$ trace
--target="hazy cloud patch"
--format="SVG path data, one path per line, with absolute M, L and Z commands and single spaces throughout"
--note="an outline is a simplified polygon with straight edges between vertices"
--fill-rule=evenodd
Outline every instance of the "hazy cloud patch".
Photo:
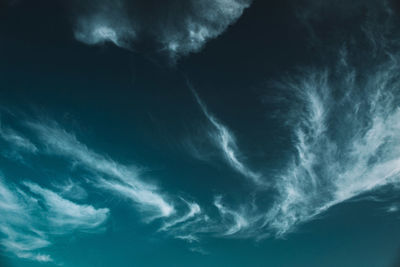
M 161 51 L 165 51 L 173 58 L 199 51 L 208 41 L 215 38 L 221 34 L 242 15 L 244 9 L 250 6 L 252 0 L 235 0 L 175 1 L 171 0 L 163 1 L 163 8 L 157 8 L 159 3 L 155 1 L 136 0 L 132 1 L 120 0 L 107 1 L 99 0 L 76 2 L 76 6 L 79 11 L 75 22 L 75 39 L 89 45 L 100 44 L 108 41 L 127 49 L 132 49 L 136 40 L 142 36 L 148 36 L 159 45 Z

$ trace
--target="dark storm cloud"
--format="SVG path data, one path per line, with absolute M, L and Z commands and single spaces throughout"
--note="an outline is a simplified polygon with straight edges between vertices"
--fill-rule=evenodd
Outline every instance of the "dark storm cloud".
M 242 15 L 244 9 L 250 6 L 251 0 L 191 0 L 187 1 L 179 0 L 156 1 L 152 0 L 136 0 L 132 1 L 122 0 L 105 1 L 101 0 L 94 0 L 90 1 L 77 1 L 75 5 L 76 11 L 74 30 L 76 39 L 90 45 L 106 42 L 111 42 L 118 46 L 128 49 L 133 49 L 135 41 L 141 38 L 150 38 L 158 44 L 160 50 L 167 52 L 170 56 L 174 57 L 199 51 L 208 40 L 215 38 L 223 32 Z

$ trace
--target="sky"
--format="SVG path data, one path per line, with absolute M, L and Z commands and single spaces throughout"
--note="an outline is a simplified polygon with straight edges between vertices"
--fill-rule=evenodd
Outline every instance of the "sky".
M 149 266 L 330 267 L 400 267 L 400 3 L 395 0 L 158 0 L 34 0 L 1 0 L 0 5 L 0 267 L 70 266 L 74 267 L 99 266 Z

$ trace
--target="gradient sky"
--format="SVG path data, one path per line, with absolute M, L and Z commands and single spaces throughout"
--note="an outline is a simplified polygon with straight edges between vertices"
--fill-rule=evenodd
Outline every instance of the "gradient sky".
M 252 0 L 78 0 L 66 1 L 34 0 L 2 0 L 0 7 L 0 267 L 41 266 L 85 267 L 90 266 L 213 266 L 400 267 L 400 4 L 394 0 Z

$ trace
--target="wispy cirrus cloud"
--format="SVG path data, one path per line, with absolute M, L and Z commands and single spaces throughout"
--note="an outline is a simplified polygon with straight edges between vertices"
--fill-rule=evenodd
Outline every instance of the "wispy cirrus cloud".
M 62 235 L 70 234 L 76 231 L 82 232 L 97 232 L 107 219 L 109 214 L 109 210 L 105 208 L 101 209 L 97 209 L 89 205 L 79 205 L 63 198 L 54 192 L 31 182 L 26 181 L 24 184 L 29 190 L 13 185 L 6 185 L 5 180 L 0 177 L 0 211 L 2 215 L 0 219 L 0 232 L 2 236 L 0 239 L 1 246 L 6 250 L 18 257 L 40 262 L 49 262 L 54 261 L 50 254 L 43 251 L 53 245 L 52 237 Z
M 75 200 L 83 200 L 87 198 L 88 194 L 84 187 L 79 183 L 70 179 L 66 179 L 68 180 L 61 182 L 63 183 L 52 183 L 53 187 L 57 188 L 58 194 L 64 197 L 65 198 Z
M 6 185 L 2 176 L 0 179 L 0 209 L 2 216 L 0 216 L 0 231 L 3 236 L 0 241 L 3 248 L 8 251 L 14 254 L 18 257 L 41 261 L 52 261 L 50 255 L 39 253 L 36 250 L 47 247 L 52 244 L 48 239 L 46 234 L 38 229 L 30 213 L 32 206 L 37 206 L 24 192 L 13 189 Z
M 78 166 L 93 173 L 92 186 L 110 192 L 118 196 L 132 201 L 143 214 L 146 222 L 159 218 L 163 219 L 159 231 L 178 239 L 184 240 L 190 243 L 201 241 L 199 235 L 233 236 L 250 232 L 250 223 L 246 218 L 247 214 L 243 209 L 239 210 L 231 209 L 224 205 L 220 197 L 216 198 L 213 204 L 220 218 L 214 218 L 201 208 L 199 204 L 193 201 L 189 201 L 179 196 L 169 196 L 163 193 L 157 186 L 144 182 L 138 169 L 131 165 L 127 166 L 116 162 L 107 156 L 102 155 L 90 149 L 78 140 L 76 136 L 64 130 L 54 121 L 48 122 L 30 122 L 26 124 L 45 147 L 40 150 L 49 154 L 58 155 L 73 163 L 74 167 Z M 72 200 L 76 194 L 72 191 L 83 191 L 76 182 L 70 179 L 64 184 L 57 184 L 53 185 L 60 191 L 56 193 L 26 181 L 24 185 L 33 193 L 48 203 L 47 208 L 63 211 L 56 216 L 49 218 L 48 223 L 54 226 L 59 222 L 63 222 L 65 231 L 71 232 L 75 226 L 83 231 L 85 227 L 89 229 L 96 228 L 99 219 L 108 215 L 108 209 L 98 209 L 96 213 L 98 218 L 92 217 L 93 207 L 77 206 L 69 200 L 65 200 L 65 196 Z M 66 218 L 71 213 L 81 215 L 77 218 Z M 78 193 L 77 199 L 83 200 Z M 72 226 L 68 229 L 69 221 Z
M 180 239 L 179 233 L 186 234 L 180 228 L 192 220 L 202 221 L 200 205 L 192 201 L 188 201 L 181 197 L 168 197 L 160 192 L 159 187 L 143 182 L 140 178 L 140 172 L 133 166 L 126 166 L 116 162 L 106 156 L 101 155 L 91 150 L 85 145 L 79 142 L 73 134 L 67 132 L 54 121 L 46 122 L 26 122 L 22 125 L 27 126 L 40 148 L 38 156 L 45 154 L 58 155 L 73 163 L 75 168 L 79 166 L 93 174 L 91 179 L 85 181 L 95 187 L 112 193 L 120 197 L 131 200 L 142 213 L 144 220 L 148 222 L 157 218 L 162 218 L 161 231 Z M 77 181 L 70 179 L 63 182 L 55 182 L 51 184 L 57 191 L 49 190 L 29 181 L 22 182 L 23 187 L 17 187 L 12 191 L 8 190 L 5 197 L 19 212 L 17 219 L 27 216 L 21 222 L 30 221 L 33 230 L 25 228 L 19 224 L 0 223 L 4 233 L 7 237 L 3 241 L 4 248 L 19 257 L 39 261 L 53 261 L 52 257 L 42 252 L 52 245 L 52 235 L 63 235 L 72 234 L 76 232 L 98 232 L 104 229 L 103 225 L 111 212 L 106 208 L 97 209 L 90 205 L 76 204 L 73 200 L 85 201 L 89 194 Z M 16 145 L 12 141 L 9 145 Z M 178 205 L 179 211 L 174 205 Z
M 11 150 L 15 153 L 23 152 L 32 153 L 37 153 L 38 149 L 36 145 L 26 137 L 12 128 L 4 126 L 0 120 L 0 137 L 6 142 L 12 146 Z
M 236 206 L 223 202 L 221 197 L 216 196 L 214 204 L 220 216 L 199 217 L 182 225 L 180 229 L 182 238 L 195 243 L 202 234 L 231 237 L 263 239 L 271 235 L 282 237 L 295 230 L 300 225 L 316 218 L 334 206 L 363 195 L 370 196 L 384 187 L 391 186 L 398 189 L 400 182 L 400 108 L 400 56 L 398 52 L 398 43 L 393 38 L 391 15 L 390 11 L 383 23 L 370 22 L 361 26 L 354 39 L 369 45 L 356 52 L 345 46 L 338 47 L 336 58 L 322 67 L 308 68 L 290 77 L 286 77 L 278 88 L 291 94 L 292 103 L 292 111 L 287 122 L 293 132 L 294 156 L 276 178 L 271 196 L 275 195 L 275 199 L 268 206 L 253 205 L 250 199 Z M 238 164 L 237 147 L 231 134 L 208 110 L 194 90 L 196 100 L 207 118 L 219 134 L 213 137 L 236 170 L 243 174 L 243 164 Z M 368 54 L 372 51 L 373 56 L 361 64 L 357 60 L 360 55 Z M 397 204 L 387 207 L 387 212 L 397 212 Z M 369 197 L 371 201 L 378 199 Z
M 285 82 L 285 86 L 298 96 L 297 101 L 301 103 L 293 124 L 296 155 L 277 180 L 276 185 L 279 195 L 275 203 L 266 216 L 266 223 L 280 236 L 292 230 L 299 224 L 312 219 L 333 206 L 365 193 L 400 182 L 400 112 L 399 108 L 400 68 L 399 54 L 391 54 L 379 62 L 369 62 L 369 69 L 365 71 L 364 66 L 353 65 L 346 53 L 340 52 L 338 63 L 333 69 L 319 70 L 309 70 L 295 78 Z
M 172 227 L 179 225 L 188 221 L 197 216 L 201 213 L 201 209 L 199 205 L 197 203 L 193 202 L 189 202 L 182 198 L 181 197 L 182 202 L 187 206 L 187 212 L 182 215 L 175 218 L 165 223 L 160 230 L 165 231 L 167 231 Z
M 271 193 L 272 203 L 258 202 L 251 203 L 253 196 L 245 196 L 240 204 L 233 204 L 219 196 L 209 202 L 209 206 L 184 199 L 145 181 L 145 177 L 134 167 L 120 163 L 90 148 L 79 140 L 75 134 L 66 131 L 59 124 L 52 122 L 32 122 L 27 124 L 40 141 L 35 145 L 16 131 L 5 131 L 3 139 L 21 149 L 37 153 L 37 147 L 50 155 L 57 155 L 92 174 L 92 185 L 132 201 L 148 220 L 160 218 L 160 232 L 195 245 L 192 249 L 201 252 L 199 244 L 204 236 L 231 238 L 235 237 L 262 239 L 270 234 L 281 237 L 295 230 L 297 226 L 315 218 L 332 207 L 361 195 L 375 191 L 385 186 L 398 184 L 400 172 L 400 113 L 399 109 L 400 67 L 398 50 L 390 49 L 384 31 L 373 31 L 363 28 L 373 50 L 356 52 L 361 54 L 373 51 L 373 57 L 364 56 L 362 64 L 351 58 L 355 53 L 347 53 L 348 49 L 337 49 L 337 56 L 335 60 L 324 61 L 326 65 L 304 70 L 284 80 L 278 89 L 284 88 L 293 95 L 293 116 L 289 122 L 293 135 L 293 156 L 284 169 L 279 172 L 270 191 L 258 190 L 264 183 L 262 174 L 252 170 L 243 158 L 233 132 L 212 113 L 193 89 L 194 97 L 208 121 L 211 139 L 231 168 L 254 183 L 255 199 Z M 109 210 L 75 204 L 72 200 L 85 200 L 88 193 L 71 180 L 58 186 L 58 193 L 26 181 L 24 187 L 4 190 L 4 210 L 10 219 L 1 224 L 1 231 L 7 237 L 2 244 L 18 256 L 44 261 L 51 261 L 51 256 L 40 252 L 52 244 L 52 234 L 66 234 L 76 231 L 99 231 L 109 215 Z M 129 49 L 140 28 L 129 19 L 113 20 L 120 12 L 119 8 L 129 11 L 124 1 L 111 1 L 100 8 L 99 15 L 82 16 L 82 24 L 77 26 L 77 38 L 91 45 L 108 41 Z M 166 23 L 166 28 L 179 29 L 178 34 L 159 35 L 159 41 L 170 53 L 184 54 L 199 50 L 207 40 L 219 34 L 219 30 L 213 33 L 195 23 L 189 27 L 171 26 Z M 45 228 L 30 212 L 27 211 L 37 209 L 48 215 Z M 229 12 L 234 17 L 240 16 L 245 2 L 234 2 Z M 222 18 L 217 7 L 232 1 L 215 1 L 214 11 L 203 15 Z M 25 228 L 19 221 L 29 221 L 36 222 L 29 228 Z M 397 205 L 390 205 L 386 211 L 396 213 Z M 115 11 L 108 13 L 113 5 L 120 5 Z M 233 19 L 227 19 L 222 28 L 231 23 Z M 41 207 L 36 207 L 37 200 L 44 203 Z M 188 6 L 204 4 L 188 2 Z
M 269 236 L 268 231 L 263 223 L 264 215 L 261 209 L 247 202 L 241 203 L 237 206 L 225 201 L 222 196 L 219 195 L 214 197 L 213 205 L 205 210 L 198 212 L 197 205 L 192 203 L 188 212 L 175 221 L 173 223 L 167 224 L 161 230 L 165 231 L 169 235 L 173 237 L 187 242 L 193 245 L 198 244 L 192 248 L 199 249 L 203 238 L 211 237 L 218 238 L 239 238 L 243 239 L 248 238 L 259 239 L 263 239 Z
M 222 197 L 218 195 L 215 199 L 214 204 L 217 208 L 224 222 L 225 221 L 230 221 L 229 226 L 227 230 L 223 232 L 223 235 L 229 236 L 234 235 L 247 228 L 250 224 L 243 211 L 241 212 L 233 210 L 225 206 L 222 202 Z
M 28 187 L 31 192 L 37 195 L 42 199 L 46 206 L 46 211 L 51 215 L 47 218 L 51 227 L 52 225 L 51 233 L 63 234 L 72 232 L 76 230 L 83 232 L 89 232 L 95 230 L 97 231 L 98 227 L 104 223 L 109 215 L 109 209 L 105 208 L 97 209 L 90 205 L 79 205 L 69 200 L 63 198 L 53 191 L 43 188 L 38 185 L 31 182 L 25 181 L 23 184 Z
M 116 162 L 109 158 L 95 152 L 91 150 L 86 146 L 78 141 L 74 135 L 67 132 L 63 129 L 53 122 L 48 124 L 40 123 L 30 123 L 28 124 L 37 134 L 42 141 L 48 148 L 48 153 L 55 154 L 65 157 L 72 161 L 89 170 L 96 173 L 100 176 L 104 175 L 108 176 L 108 179 L 102 178 L 97 179 L 95 186 L 106 189 L 117 194 L 128 198 L 132 200 L 138 205 L 141 210 L 151 213 L 150 218 L 167 217 L 175 212 L 173 203 L 168 201 L 167 196 L 163 195 L 156 186 L 144 182 L 140 180 L 138 170 L 131 166 L 129 167 Z
M 196 100 L 202 111 L 208 120 L 212 124 L 211 136 L 213 140 L 223 154 L 225 159 L 232 168 L 241 174 L 245 177 L 251 180 L 255 183 L 259 185 L 264 184 L 261 173 L 258 173 L 250 169 L 240 158 L 240 152 L 237 145 L 236 140 L 232 132 L 224 125 L 213 115 L 209 112 L 206 106 L 200 98 L 197 93 L 191 85 L 189 85 L 192 92 Z

